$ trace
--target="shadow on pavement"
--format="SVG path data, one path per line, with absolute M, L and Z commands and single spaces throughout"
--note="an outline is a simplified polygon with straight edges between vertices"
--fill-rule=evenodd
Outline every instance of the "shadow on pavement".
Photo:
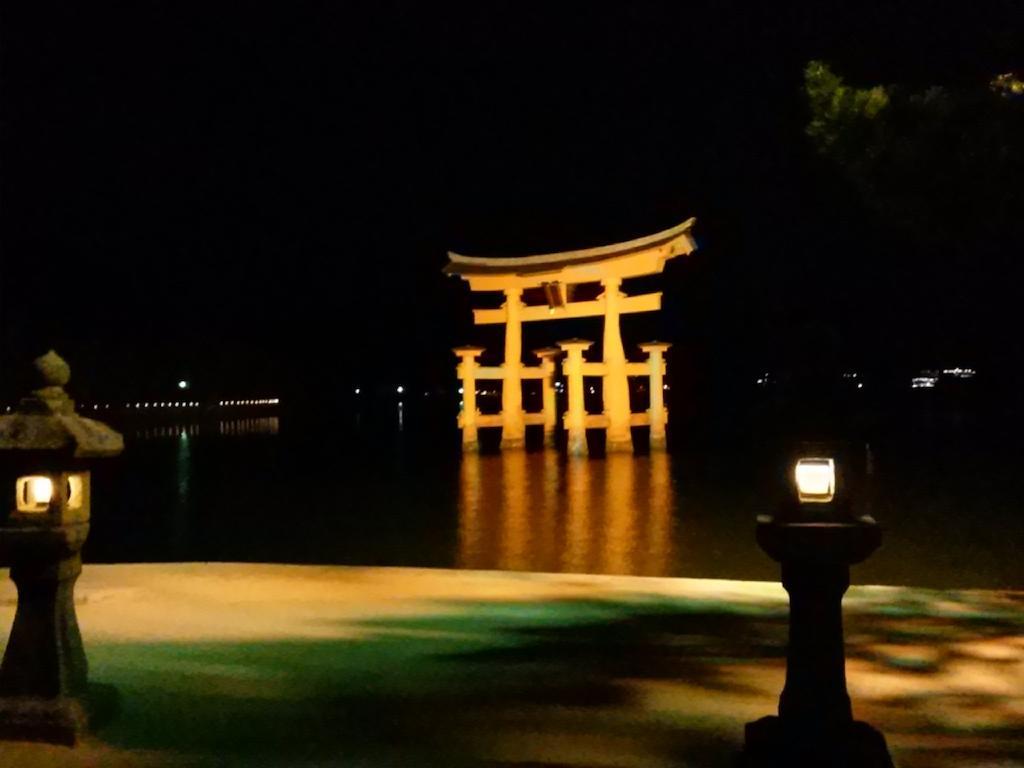
M 94 680 L 115 684 L 121 693 L 119 716 L 96 734 L 102 740 L 120 747 L 173 752 L 189 763 L 219 765 L 318 765 L 345 758 L 347 765 L 472 766 L 732 766 L 743 743 L 743 722 L 773 712 L 781 684 L 786 635 L 785 608 L 671 599 L 634 602 L 586 601 L 440 603 L 433 614 L 359 623 L 351 638 L 237 643 L 106 644 L 89 648 Z M 885 733 L 898 765 L 945 766 L 967 758 L 1024 759 L 1019 719 L 1024 694 L 1017 690 L 1024 653 L 1019 596 L 993 606 L 966 595 L 930 594 L 908 601 L 892 592 L 859 601 L 847 612 L 848 664 L 855 712 Z

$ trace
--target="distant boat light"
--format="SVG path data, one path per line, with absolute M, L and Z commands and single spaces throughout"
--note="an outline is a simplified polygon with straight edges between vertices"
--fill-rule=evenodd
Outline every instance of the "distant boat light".
M 973 377 L 976 373 L 974 369 L 957 367 L 955 368 L 943 369 L 942 373 L 945 375 L 964 379 Z

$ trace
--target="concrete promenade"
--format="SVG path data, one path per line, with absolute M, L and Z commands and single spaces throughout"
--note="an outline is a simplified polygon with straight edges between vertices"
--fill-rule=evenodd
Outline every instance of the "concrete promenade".
M 120 690 L 119 711 L 77 750 L 19 743 L 0 744 L 0 766 L 419 766 L 533 768 L 637 768 L 729 766 L 741 744 L 744 722 L 773 712 L 782 683 L 786 625 L 786 595 L 776 583 L 374 568 L 214 564 L 86 566 L 78 587 L 78 613 L 94 680 Z M 849 686 L 856 715 L 882 729 L 900 768 L 1024 767 L 1024 593 L 854 587 L 846 599 Z M 14 613 L 14 585 L 0 571 L 0 641 L 4 642 Z

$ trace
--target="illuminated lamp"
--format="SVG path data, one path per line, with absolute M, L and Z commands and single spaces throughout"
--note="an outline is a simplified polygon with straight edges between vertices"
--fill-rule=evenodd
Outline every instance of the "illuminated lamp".
M 794 478 L 797 490 L 798 500 L 802 503 L 829 503 L 834 499 L 836 487 L 835 464 L 833 458 L 802 458 L 797 461 L 794 472 Z
M 53 482 L 50 477 L 39 475 L 18 478 L 16 482 L 16 508 L 18 512 L 29 513 L 44 512 L 48 510 L 53 493 Z
M 89 723 L 87 708 L 96 703 L 95 688 L 87 690 L 87 663 L 75 614 L 74 585 L 81 571 L 81 550 L 90 529 L 90 465 L 94 459 L 116 455 L 124 449 L 122 436 L 101 422 L 79 416 L 63 388 L 71 376 L 68 364 L 52 351 L 34 361 L 39 386 L 23 399 L 14 413 L 0 417 L 0 486 L 7 500 L 6 517 L 0 517 L 0 561 L 10 566 L 9 574 L 19 592 L 16 613 L 0 669 L 0 739 L 41 741 L 74 745 Z
M 15 508 L 18 513 L 40 513 L 49 511 L 54 496 L 55 480 L 49 476 L 40 474 L 20 477 L 16 480 L 16 489 L 15 493 L 16 503 Z M 88 485 L 83 474 L 73 473 L 62 473 L 62 477 L 65 487 L 64 502 L 69 510 L 76 510 L 82 508 L 85 498 L 85 491 Z

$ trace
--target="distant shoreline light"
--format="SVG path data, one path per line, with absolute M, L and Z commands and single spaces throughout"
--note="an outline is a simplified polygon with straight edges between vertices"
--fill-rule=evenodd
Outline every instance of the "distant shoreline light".
M 222 400 L 218 401 L 218 407 L 258 406 L 265 405 L 280 405 L 280 399 L 276 397 L 272 398 L 265 398 L 241 400 Z
M 199 401 L 155 401 L 149 402 L 142 401 L 134 403 L 130 402 L 123 403 L 123 408 L 127 410 L 162 409 L 193 409 L 203 407 L 203 403 Z M 282 402 L 279 397 L 241 400 L 220 400 L 216 402 L 215 407 L 258 406 L 278 405 Z M 95 411 L 102 409 L 106 410 L 112 408 L 110 403 L 93 403 L 90 408 Z M 89 404 L 83 404 L 82 408 L 89 408 Z

